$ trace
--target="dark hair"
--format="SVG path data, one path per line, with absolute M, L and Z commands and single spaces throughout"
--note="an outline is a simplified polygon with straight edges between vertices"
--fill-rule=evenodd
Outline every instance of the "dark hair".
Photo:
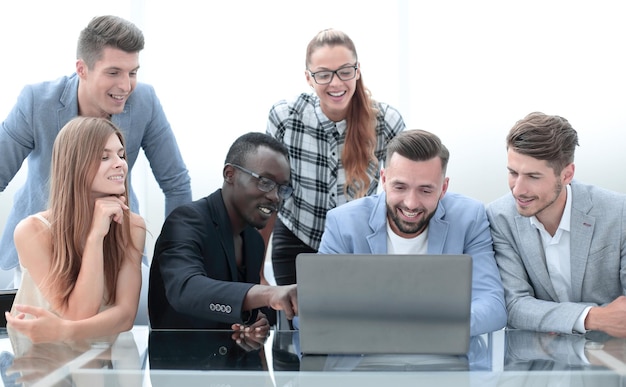
M 86 64 L 88 68 L 92 68 L 101 57 L 103 49 L 107 46 L 122 50 L 128 53 L 140 52 L 144 47 L 144 37 L 142 31 L 132 23 L 119 17 L 110 15 L 94 17 L 83 31 L 82 30 L 79 36 L 77 48 L 77 59 L 82 59 Z
M 506 140 L 507 144 L 507 150 L 511 149 L 518 153 L 540 160 L 545 160 L 557 175 L 568 165 L 574 161 L 575 148 L 578 144 L 578 138 L 577 133 L 566 119 L 562 117 L 554 115 L 549 115 L 539 112 L 533 112 L 517 122 L 510 130 Z
M 449 158 L 449 152 L 445 145 L 441 142 L 440 138 L 434 134 L 424 130 L 413 129 L 403 131 L 390 141 L 387 147 L 387 152 L 386 159 L 388 163 L 392 155 L 396 153 L 413 161 L 426 161 L 438 156 L 441 161 L 443 175 L 445 175 Z
M 248 156 L 256 151 L 259 147 L 264 146 L 283 155 L 289 162 L 289 155 L 288 150 L 285 145 L 270 135 L 260 132 L 249 132 L 237 138 L 230 148 L 225 159 L 225 164 L 229 163 L 244 166 Z

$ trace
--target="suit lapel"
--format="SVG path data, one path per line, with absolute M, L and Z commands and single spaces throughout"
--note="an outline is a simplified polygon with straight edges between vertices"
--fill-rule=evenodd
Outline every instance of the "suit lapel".
M 209 205 L 209 209 L 213 214 L 214 223 L 215 229 L 218 234 L 220 242 L 223 252 L 223 256 L 227 263 L 232 281 L 237 281 L 238 277 L 235 255 L 231 224 L 224 204 L 221 195 L 221 190 L 218 190 L 207 198 Z
M 515 220 L 521 252 L 520 256 L 525 260 L 525 264 L 528 269 L 530 278 L 536 278 L 536 282 L 534 286 L 542 286 L 547 294 L 554 300 L 559 300 L 552 284 L 547 268 L 545 254 L 540 235 L 537 229 L 531 225 L 529 218 L 518 215 L 516 215 Z
M 66 84 L 64 89 L 59 99 L 59 106 L 57 110 L 58 126 L 58 131 L 72 119 L 78 116 L 78 77 L 75 73 Z
M 235 255 L 233 237 L 232 232 L 230 228 L 230 222 L 227 218 L 225 222 L 223 219 L 221 225 L 228 225 L 228 227 L 222 226 L 220 229 L 220 238 L 224 251 L 224 256 L 227 261 L 228 266 L 232 281 L 238 281 L 238 274 Z
M 571 271 L 572 301 L 576 302 L 582 300 L 582 284 L 590 250 L 591 242 L 595 226 L 595 218 L 587 215 L 593 205 L 590 198 L 585 191 L 576 189 L 576 185 L 572 183 L 572 198 L 571 229 L 570 252 Z
M 368 223 L 372 233 L 366 236 L 370 251 L 373 254 L 387 254 L 387 225 L 386 202 L 386 195 L 384 190 L 379 196 L 377 201 L 370 215 Z
M 443 220 L 445 213 L 445 209 L 441 201 L 440 201 L 434 216 L 430 221 L 428 227 L 428 234 L 427 249 L 429 254 L 443 254 L 445 242 L 446 240 L 449 227 L 449 223 Z

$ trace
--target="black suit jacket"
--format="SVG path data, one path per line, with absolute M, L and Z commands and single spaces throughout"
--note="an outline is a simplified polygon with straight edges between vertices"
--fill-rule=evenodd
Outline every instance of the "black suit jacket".
M 256 311 L 246 313 L 242 309 L 245 295 L 252 286 L 260 282 L 260 272 L 264 258 L 264 242 L 259 232 L 254 227 L 248 227 L 242 232 L 244 261 L 243 282 L 238 279 L 238 270 L 236 265 L 231 224 L 221 194 L 221 188 L 210 195 L 194 202 L 180 206 L 171 212 L 165 221 L 160 235 L 156 243 L 154 255 L 151 265 L 148 294 L 148 308 L 151 327 L 155 329 L 178 328 L 201 329 L 229 329 L 233 323 L 252 323 L 256 316 Z

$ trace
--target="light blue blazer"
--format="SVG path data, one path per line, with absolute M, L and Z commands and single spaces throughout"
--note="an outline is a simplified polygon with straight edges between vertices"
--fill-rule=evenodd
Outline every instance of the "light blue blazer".
M 471 319 L 471 336 L 478 335 L 503 328 L 507 320 L 502 283 L 496 265 L 490 231 L 483 204 L 471 198 L 454 193 L 447 192 L 439 204 L 434 216 L 430 221 L 428 233 L 428 254 L 467 254 L 473 257 L 473 273 Z M 342 253 L 387 254 L 387 235 L 386 196 L 383 192 L 379 194 L 352 201 L 330 210 L 327 215 L 326 223 L 319 250 L 323 254 Z
M 47 208 L 52 147 L 57 134 L 66 123 L 78 115 L 78 99 L 77 94 L 79 77 L 74 74 L 52 81 L 26 86 L 19 96 L 17 102 L 0 128 L 0 193 L 4 190 L 22 166 L 23 161 L 28 159 L 28 171 L 25 184 L 16 192 L 12 209 L 8 217 L 0 243 L 0 268 L 5 270 L 18 266 L 18 259 L 13 242 L 14 228 L 21 219 Z M 191 201 L 190 178 L 177 144 L 175 137 L 153 88 L 143 83 L 138 83 L 127 101 L 123 112 L 112 116 L 112 122 L 118 126 L 125 136 L 127 161 L 131 170 L 141 150 L 145 153 L 155 178 L 165 195 L 166 215 L 179 205 Z M 138 213 L 138 204 L 131 187 L 130 205 L 133 211 Z M 8 204 L 8 197 L 3 201 Z
M 530 224 L 529 218 L 518 214 L 513 196 L 509 193 L 489 204 L 486 209 L 492 230 L 497 261 L 503 282 L 508 311 L 508 323 L 511 327 L 548 332 L 572 333 L 575 322 L 587 306 L 603 305 L 611 302 L 621 295 L 626 295 L 626 195 L 609 191 L 598 187 L 575 182 L 571 184 L 572 202 L 570 233 L 572 302 L 559 302 L 547 269 L 544 250 L 538 230 Z

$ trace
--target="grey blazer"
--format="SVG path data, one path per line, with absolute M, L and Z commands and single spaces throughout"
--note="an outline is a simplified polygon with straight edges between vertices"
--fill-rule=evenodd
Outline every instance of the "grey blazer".
M 539 232 L 530 223 L 529 219 L 518 214 L 513 198 L 510 193 L 489 204 L 487 211 L 494 243 L 495 255 L 504 287 L 508 313 L 508 323 L 509 327 L 549 332 L 572 333 L 575 322 L 586 307 L 607 304 L 626 293 L 626 195 L 609 191 L 598 187 L 572 182 L 571 245 L 571 272 L 572 302 L 559 302 L 548 273 Z

